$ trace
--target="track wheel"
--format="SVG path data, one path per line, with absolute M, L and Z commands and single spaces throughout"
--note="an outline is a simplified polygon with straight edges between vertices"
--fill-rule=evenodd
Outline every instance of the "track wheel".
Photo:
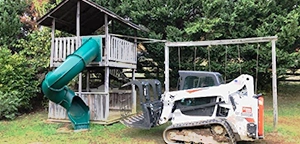
M 215 140 L 219 142 L 228 142 L 229 138 L 228 139 L 226 131 L 224 127 L 220 125 L 214 125 L 211 127 L 211 131 Z
M 222 126 L 218 125 L 214 125 L 216 126 L 212 126 L 212 130 L 213 134 L 220 135 L 224 135 L 225 134 L 225 130 Z

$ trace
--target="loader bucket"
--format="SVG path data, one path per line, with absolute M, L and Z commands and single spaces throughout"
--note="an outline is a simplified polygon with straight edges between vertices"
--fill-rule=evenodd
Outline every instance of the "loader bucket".
M 129 127 L 139 128 L 144 129 L 149 129 L 157 125 L 161 114 L 162 108 L 162 102 L 160 101 L 161 89 L 161 85 L 159 81 L 157 80 L 144 80 L 142 81 L 132 81 L 122 86 L 123 87 L 133 84 L 137 86 L 139 90 L 140 101 L 141 107 L 143 112 L 139 114 L 125 118 L 120 122 L 124 124 Z M 153 93 L 151 96 L 149 93 L 150 85 L 153 91 Z

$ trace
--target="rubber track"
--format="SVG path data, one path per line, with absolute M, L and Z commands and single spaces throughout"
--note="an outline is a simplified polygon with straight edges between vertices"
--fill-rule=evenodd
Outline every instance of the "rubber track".
M 175 124 L 170 126 L 166 128 L 163 134 L 164 141 L 167 143 L 172 143 L 174 142 L 169 142 L 166 138 L 166 134 L 168 130 L 176 129 L 181 128 L 185 128 L 196 127 L 208 125 L 217 124 L 221 125 L 226 129 L 228 136 L 229 134 L 230 142 L 228 143 L 232 144 L 236 144 L 236 140 L 232 129 L 226 119 L 216 118 L 218 119 L 213 119 L 200 121 L 196 122 L 190 122 Z

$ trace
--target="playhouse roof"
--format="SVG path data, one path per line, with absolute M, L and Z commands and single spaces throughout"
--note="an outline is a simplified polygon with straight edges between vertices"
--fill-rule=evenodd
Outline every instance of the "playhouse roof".
M 116 20 L 128 26 L 137 30 L 146 31 L 148 31 L 148 29 L 142 26 L 133 23 L 105 8 L 95 3 L 88 0 L 79 0 L 80 2 L 80 34 L 83 35 L 87 35 L 92 33 L 104 25 L 104 15 L 107 14 L 108 16 L 108 21 L 112 20 Z M 76 18 L 77 4 L 78 0 L 64 0 L 46 14 L 41 18 L 38 20 L 38 24 L 41 25 L 49 27 L 53 26 L 52 25 L 52 20 L 55 19 L 55 28 L 59 30 L 67 32 L 72 34 L 76 34 Z

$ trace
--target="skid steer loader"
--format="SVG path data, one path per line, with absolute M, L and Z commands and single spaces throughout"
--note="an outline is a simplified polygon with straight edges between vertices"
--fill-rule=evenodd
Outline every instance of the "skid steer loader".
M 254 141 L 252 140 L 263 138 L 264 134 L 263 129 L 263 99 L 261 95 L 254 94 L 254 90 L 253 77 L 245 74 L 241 75 L 227 84 L 217 83 L 207 86 L 201 86 L 199 82 L 204 82 L 206 77 L 210 77 L 212 83 L 217 76 L 220 80 L 220 75 L 206 75 L 203 80 L 200 79 L 203 77 L 198 74 L 198 81 L 196 75 L 186 73 L 180 76 L 181 81 L 179 86 L 177 87 L 183 90 L 162 93 L 161 83 L 157 80 L 131 81 L 123 86 L 128 86 L 134 83 L 138 88 L 143 113 L 123 119 L 121 122 L 128 127 L 147 129 L 164 124 L 171 120 L 172 124 L 163 131 L 163 138 L 166 143 L 213 143 L 228 143 L 233 144 L 239 141 Z M 185 81 L 188 76 L 195 76 L 192 81 Z M 153 91 L 153 95 L 150 95 L 149 89 Z

